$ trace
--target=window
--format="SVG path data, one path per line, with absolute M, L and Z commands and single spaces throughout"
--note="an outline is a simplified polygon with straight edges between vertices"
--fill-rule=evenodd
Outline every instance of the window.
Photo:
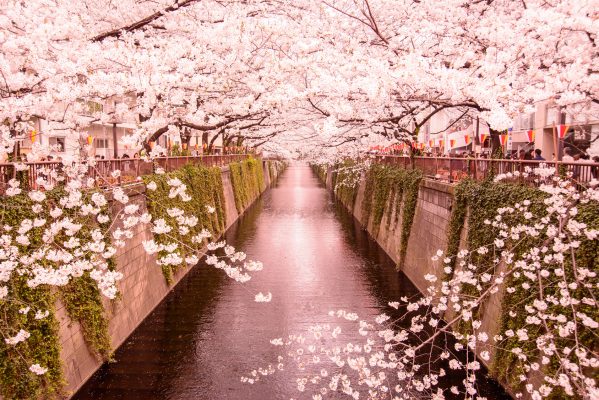
M 107 139 L 100 138 L 96 138 L 95 141 L 96 146 L 94 146 L 98 149 L 105 149 L 109 148 L 109 140 Z
M 518 131 L 522 130 L 526 130 L 533 129 L 534 127 L 534 122 L 535 116 L 534 112 L 529 114 L 522 114 L 517 117 L 514 122 L 514 130 Z
M 52 147 L 54 151 L 62 153 L 65 152 L 65 137 L 50 137 L 49 139 L 49 143 L 51 147 Z

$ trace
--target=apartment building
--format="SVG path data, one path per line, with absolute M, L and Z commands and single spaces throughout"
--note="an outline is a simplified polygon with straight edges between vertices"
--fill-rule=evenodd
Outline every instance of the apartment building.
M 98 157 L 108 159 L 112 158 L 133 157 L 136 150 L 128 147 L 122 140 L 124 136 L 132 134 L 137 127 L 137 123 L 134 119 L 114 120 L 102 123 L 95 118 L 101 112 L 112 114 L 119 103 L 124 102 L 130 103 L 134 99 L 123 97 L 110 99 L 102 103 L 87 101 L 83 103 L 82 109 L 83 119 L 88 118 L 90 123 L 79 130 L 78 135 L 66 128 L 63 132 L 54 125 L 53 129 L 49 129 L 49 123 L 45 120 L 36 118 L 32 120 L 33 130 L 19 140 L 20 154 L 26 155 L 31 152 L 33 142 L 51 148 L 49 155 L 56 159 L 71 155 Z M 169 148 L 176 146 L 182 148 L 180 135 L 165 133 L 155 142 L 162 147 Z M 191 148 L 199 153 L 202 153 L 202 132 L 192 130 L 190 144 Z M 223 144 L 220 138 L 215 141 L 215 148 L 219 149 Z
M 567 112 L 548 100 L 536 104 L 534 112 L 520 115 L 514 120 L 512 128 L 501 137 L 504 153 L 516 152 L 522 150 L 540 149 L 546 160 L 561 159 L 564 147 L 569 147 L 576 153 L 587 154 L 592 157 L 599 155 L 599 106 L 574 108 Z M 424 144 L 434 152 L 446 154 L 460 154 L 465 151 L 474 151 L 478 153 L 490 152 L 489 127 L 482 121 L 465 117 L 454 123 L 460 114 L 457 110 L 449 109 L 438 113 L 423 127 L 419 133 L 418 141 Z

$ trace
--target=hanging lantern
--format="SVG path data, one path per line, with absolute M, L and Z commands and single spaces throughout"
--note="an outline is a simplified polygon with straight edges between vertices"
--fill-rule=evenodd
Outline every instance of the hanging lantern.
M 94 137 L 90 135 L 88 135 L 87 138 L 87 143 L 90 147 L 92 145 L 94 141 Z
M 30 133 L 30 137 L 32 144 L 35 143 L 36 138 L 37 134 L 37 131 L 36 130 L 32 130 Z
M 557 125 L 557 129 L 558 137 L 561 139 L 563 139 L 568 131 L 569 127 L 568 125 Z

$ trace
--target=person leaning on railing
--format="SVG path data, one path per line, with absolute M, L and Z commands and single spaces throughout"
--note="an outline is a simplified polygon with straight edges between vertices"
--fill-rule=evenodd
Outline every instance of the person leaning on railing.
M 592 165 L 590 169 L 592 178 L 596 180 L 599 180 L 599 167 L 596 165 Z M 599 156 L 594 156 L 591 160 L 595 163 L 599 163 Z

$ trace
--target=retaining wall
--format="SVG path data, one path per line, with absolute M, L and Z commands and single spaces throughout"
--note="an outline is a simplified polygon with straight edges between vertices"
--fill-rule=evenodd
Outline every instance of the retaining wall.
M 445 278 L 442 263 L 432 261 L 432 257 L 440 250 L 446 251 L 448 241 L 448 229 L 454 198 L 454 185 L 423 178 L 420 184 L 414 217 L 408 240 L 407 250 L 404 262 L 400 269 L 423 294 L 431 284 L 423 278 L 427 274 L 435 274 L 438 283 Z M 366 187 L 366 180 L 364 172 L 360 178 L 355 201 L 353 205 L 342 202 L 345 206 L 391 258 L 399 265 L 400 261 L 400 247 L 402 231 L 402 208 L 395 207 L 392 203 L 392 199 L 388 199 L 382 219 L 378 227 L 373 224 L 372 217 L 369 224 L 363 214 L 363 205 Z M 499 321 L 501 320 L 503 291 L 500 291 L 492 296 L 482 305 L 483 315 L 481 330 L 487 332 L 491 338 L 499 332 Z M 494 347 L 481 344 L 476 351 L 478 355 L 484 350 L 490 351 L 491 357 L 487 362 L 479 357 L 479 361 L 487 367 L 493 364 L 495 352 Z M 325 183 L 328 189 L 333 190 L 333 170 L 329 168 L 326 175 Z M 465 248 L 468 230 L 467 221 L 461 232 L 460 249 Z M 445 319 L 450 320 L 453 316 L 451 308 L 445 315 Z M 513 395 L 514 391 L 507 387 L 507 391 Z
M 114 301 L 106 300 L 104 304 L 109 320 L 109 332 L 113 349 L 117 349 L 137 327 L 192 268 L 182 268 L 174 274 L 172 285 L 168 285 L 160 267 L 156 263 L 156 255 L 147 255 L 141 242 L 153 239 L 153 235 L 149 226 L 137 225 L 133 238 L 129 240 L 126 247 L 119 250 L 115 257 L 117 268 L 125 276 L 118 284 L 120 298 Z M 58 303 L 56 309 L 56 316 L 60 324 L 61 354 L 64 366 L 64 373 L 67 384 L 65 390 L 71 394 L 77 391 L 104 362 L 90 352 L 86 343 L 79 323 L 70 319 L 63 304 Z M 222 175 L 225 203 L 227 229 L 238 219 L 240 214 L 236 208 L 233 188 L 228 167 L 222 169 Z M 147 211 L 144 193 L 145 185 L 134 185 L 127 188 L 131 203 L 139 204 L 142 212 Z M 263 161 L 264 183 L 261 193 L 270 186 L 272 173 L 274 178 L 278 177 L 279 169 L 273 168 L 270 172 L 267 163 Z M 259 196 L 254 196 L 253 201 Z

